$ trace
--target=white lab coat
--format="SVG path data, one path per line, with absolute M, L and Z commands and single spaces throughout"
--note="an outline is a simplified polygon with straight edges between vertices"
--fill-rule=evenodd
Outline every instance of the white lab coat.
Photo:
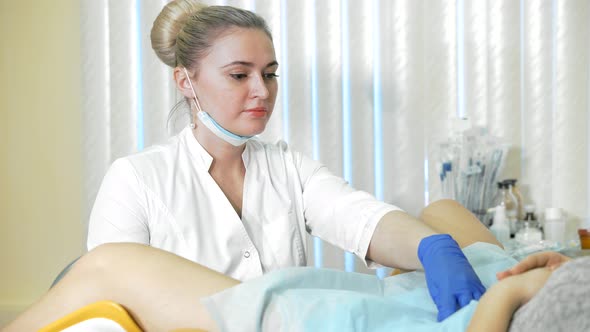
M 302 266 L 306 264 L 306 231 L 348 251 L 353 252 L 364 261 L 374 229 L 383 215 L 399 208 L 379 201 L 366 192 L 354 190 L 342 179 L 332 174 L 321 164 L 289 149 L 286 143 L 269 144 L 253 139 L 247 142 L 243 157 L 246 170 L 241 219 L 224 194 L 208 172 L 213 159 L 194 137 L 188 127 L 164 145 L 155 146 L 144 151 L 115 161 L 106 174 L 96 199 L 89 222 L 88 245 L 89 250 L 103 243 L 114 242 L 133 242 L 146 244 L 169 251 L 240 280 L 245 280 L 259 276 L 268 271 L 289 266 Z

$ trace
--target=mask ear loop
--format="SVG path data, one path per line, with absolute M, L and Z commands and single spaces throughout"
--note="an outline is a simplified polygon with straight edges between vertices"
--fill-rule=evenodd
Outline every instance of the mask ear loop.
M 195 90 L 192 84 L 192 81 L 186 68 L 182 67 L 186 75 L 189 82 L 190 87 L 193 93 L 194 98 L 191 100 L 193 104 L 197 110 L 197 112 L 201 112 L 202 110 L 197 97 L 196 94 Z M 195 129 L 196 125 L 194 121 L 193 122 L 193 117 L 191 114 L 191 121 L 190 125 L 191 129 Z

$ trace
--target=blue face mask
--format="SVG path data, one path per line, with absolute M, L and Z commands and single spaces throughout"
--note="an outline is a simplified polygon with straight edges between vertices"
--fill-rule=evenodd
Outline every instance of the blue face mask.
M 187 77 L 189 81 L 189 84 L 193 93 L 194 97 L 192 101 L 195 106 L 197 110 L 197 116 L 202 123 L 206 127 L 218 137 L 227 142 L 235 146 L 241 146 L 254 136 L 241 136 L 233 133 L 224 128 L 218 123 L 206 112 L 202 110 L 199 103 L 189 75 L 187 69 L 183 68 Z

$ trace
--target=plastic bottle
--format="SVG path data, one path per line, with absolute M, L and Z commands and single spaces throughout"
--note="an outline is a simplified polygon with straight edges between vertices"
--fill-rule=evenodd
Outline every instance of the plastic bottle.
M 518 230 L 518 202 L 515 196 L 512 192 L 512 184 L 510 180 L 504 180 L 503 183 L 504 185 L 502 189 L 504 204 L 506 211 L 506 215 L 510 229 L 510 236 L 513 237 Z
M 585 250 L 590 249 L 590 230 L 586 229 L 578 229 L 578 233 L 580 240 L 580 245 L 582 250 Z
M 510 231 L 509 227 L 507 223 L 506 216 L 505 207 L 501 205 L 495 206 L 494 215 L 494 220 L 490 230 L 494 235 L 499 242 L 503 243 L 507 243 L 510 238 Z
M 525 215 L 523 221 L 527 221 L 532 225 L 533 225 L 540 230 L 540 231 L 543 236 L 543 226 L 534 213 L 535 209 L 534 205 L 529 204 L 524 206 Z
M 578 226 L 577 235 L 578 233 L 580 244 L 580 246 L 582 250 L 589 250 L 590 248 L 590 218 L 585 218 L 580 221 L 580 222 Z
M 545 213 L 545 223 L 544 227 L 545 239 L 553 241 L 564 246 L 565 242 L 566 223 L 559 208 L 546 208 Z
M 497 190 L 494 195 L 492 199 L 491 205 L 492 207 L 487 210 L 487 211 L 490 216 L 488 223 L 487 221 L 487 226 L 490 227 L 493 223 L 493 215 L 496 206 L 505 206 L 505 198 L 504 200 L 505 192 L 505 186 L 503 182 L 497 182 Z
M 506 188 L 505 184 L 502 182 L 497 182 L 497 190 L 492 200 L 492 207 L 494 207 L 500 205 L 504 205 L 505 188 Z
M 542 228 L 534 212 L 535 212 L 535 206 L 531 204 L 527 205 L 525 205 L 524 208 L 525 214 L 523 220 L 525 222 L 529 222 L 530 225 L 535 227 L 542 231 Z
M 522 195 L 518 186 L 517 185 L 517 179 L 507 179 L 509 180 L 504 180 L 511 185 L 511 191 L 512 193 L 515 197 L 518 205 L 517 212 L 517 218 L 519 221 L 524 219 L 525 215 L 523 212 L 524 212 L 523 200 Z
M 527 205 L 524 209 L 526 213 L 524 218 L 522 222 L 522 226 L 516 234 L 515 236 L 515 240 L 521 243 L 526 244 L 533 244 L 537 243 L 543 239 L 543 235 L 541 231 L 538 227 L 537 219 L 534 213 L 535 206 L 531 205 Z

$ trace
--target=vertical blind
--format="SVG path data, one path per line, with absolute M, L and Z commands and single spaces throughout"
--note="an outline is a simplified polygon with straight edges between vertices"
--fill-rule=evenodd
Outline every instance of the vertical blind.
M 586 0 L 464 0 L 450 1 L 402 0 L 229 0 L 204 2 L 242 7 L 256 12 L 266 19 L 272 31 L 279 64 L 279 93 L 274 114 L 262 138 L 269 140 L 284 139 L 294 148 L 322 162 L 356 188 L 366 191 L 415 215 L 429 202 L 440 197 L 440 185 L 432 157 L 433 144 L 450 136 L 455 118 L 468 118 L 473 125 L 485 127 L 511 146 L 502 177 L 518 178 L 525 202 L 535 204 L 539 213 L 546 207 L 560 207 L 567 213 L 572 231 L 579 223 L 588 221 L 590 201 L 589 97 L 590 89 L 590 2 Z M 150 47 L 149 34 L 153 21 L 166 2 L 161 0 L 83 0 L 82 36 L 84 100 L 85 191 L 88 212 L 103 177 L 112 160 L 165 140 L 185 125 L 188 118 L 167 116 L 180 97 L 175 91 L 170 70 L 157 59 Z M 309 239 L 314 251 L 309 253 L 309 264 L 358 271 L 365 270 L 352 256 L 316 239 Z

